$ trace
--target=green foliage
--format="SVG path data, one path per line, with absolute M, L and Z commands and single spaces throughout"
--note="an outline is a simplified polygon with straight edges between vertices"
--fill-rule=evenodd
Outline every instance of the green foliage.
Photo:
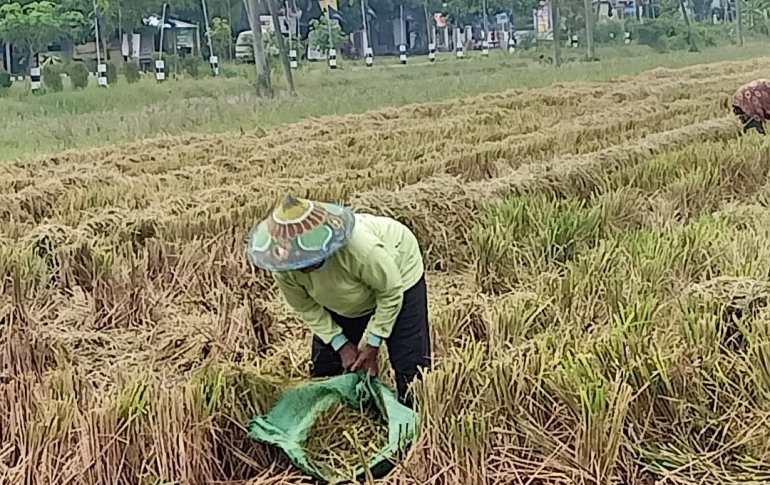
M 42 77 L 43 83 L 47 91 L 60 92 L 63 90 L 63 84 L 61 75 L 62 71 L 60 67 L 55 65 L 50 65 L 42 69 Z
M 645 20 L 643 24 L 636 22 L 629 21 L 626 25 L 633 38 L 637 43 L 648 46 L 661 53 L 671 51 L 686 50 L 690 48 L 687 25 L 682 19 L 674 16 L 664 15 L 656 19 Z M 700 22 L 692 22 L 692 34 L 697 45 L 711 47 L 722 45 L 727 45 L 733 42 L 729 32 L 730 26 L 712 24 Z
M 233 55 L 231 51 L 231 46 L 234 45 L 232 38 L 232 29 L 227 19 L 219 17 L 212 18 L 212 24 L 209 31 L 213 52 L 222 59 L 223 58 L 232 59 Z
M 129 84 L 133 84 L 139 82 L 141 78 L 140 69 L 138 64 L 134 62 L 130 62 L 125 64 L 124 65 L 124 73 L 126 80 Z
M 6 3 L 0 7 L 0 40 L 22 46 L 26 49 L 29 58 L 42 51 L 52 42 L 75 37 L 78 31 L 84 25 L 84 18 L 82 13 L 65 9 L 62 5 L 49 1 L 38 1 L 24 4 L 16 3 Z
M 310 19 L 310 33 L 308 39 L 308 44 L 318 49 L 325 54 L 332 48 L 338 49 L 349 40 L 337 21 L 331 21 L 331 29 L 328 24 L 326 17 L 323 16 L 319 19 Z
M 86 88 L 89 83 L 89 73 L 88 69 L 84 63 L 80 62 L 73 62 L 68 69 L 68 73 L 73 87 L 79 89 Z
M 277 44 L 276 35 L 278 34 L 274 31 L 263 33 L 263 43 L 265 47 L 265 52 L 268 56 L 277 58 L 280 54 Z
M 167 75 L 174 74 L 179 74 L 182 70 L 182 61 L 178 54 L 171 54 L 169 55 L 164 55 L 163 59 L 165 62 L 165 67 Z
M 13 82 L 10 73 L 7 72 L 3 70 L 0 70 L 0 89 L 7 89 L 11 87 Z
M 117 68 L 114 63 L 106 63 L 106 73 L 107 81 L 109 85 L 113 85 L 117 83 L 118 79 Z
M 182 60 L 182 68 L 189 76 L 194 77 L 200 77 L 200 69 L 203 62 L 198 56 L 188 56 Z
M 605 23 L 597 24 L 594 30 L 594 39 L 596 44 L 624 44 L 625 22 L 614 20 Z

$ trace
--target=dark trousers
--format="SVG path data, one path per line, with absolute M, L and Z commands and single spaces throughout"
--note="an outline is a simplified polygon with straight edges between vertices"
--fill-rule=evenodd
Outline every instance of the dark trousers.
M 412 407 L 412 398 L 408 390 L 409 384 L 416 378 L 420 379 L 420 369 L 431 367 L 431 348 L 428 313 L 426 282 L 423 276 L 418 283 L 404 293 L 402 308 L 396 319 L 391 335 L 386 341 L 391 365 L 395 372 L 398 397 L 407 406 Z M 325 344 L 315 335 L 312 344 L 311 377 L 330 377 L 341 375 L 344 371 L 339 354 L 329 345 Z M 372 314 L 351 319 L 327 310 L 334 322 L 338 324 L 350 342 L 358 344 L 362 339 Z

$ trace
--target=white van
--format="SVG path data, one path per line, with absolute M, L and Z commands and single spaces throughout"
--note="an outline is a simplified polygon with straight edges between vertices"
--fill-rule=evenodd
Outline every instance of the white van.
M 251 30 L 247 30 L 239 33 L 236 39 L 235 52 L 235 58 L 237 62 L 254 63 L 253 52 L 253 35 Z M 267 40 L 269 36 L 274 35 L 272 31 L 265 32 L 263 29 L 263 42 L 265 42 L 265 47 L 268 54 L 274 56 L 279 56 L 279 51 L 273 42 Z
M 254 62 L 253 51 L 253 35 L 251 30 L 239 32 L 236 40 L 235 49 L 235 59 L 239 62 Z

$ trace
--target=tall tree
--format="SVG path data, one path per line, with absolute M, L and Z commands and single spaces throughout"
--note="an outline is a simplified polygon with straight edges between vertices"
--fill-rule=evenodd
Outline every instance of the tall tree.
M 85 22 L 83 14 L 77 11 L 65 11 L 61 5 L 48 1 L 36 1 L 22 5 L 18 3 L 7 3 L 0 8 L 0 39 L 6 42 L 24 47 L 28 55 L 27 62 L 29 68 L 33 67 L 33 61 L 39 53 L 44 51 L 53 42 L 68 39 L 75 38 Z

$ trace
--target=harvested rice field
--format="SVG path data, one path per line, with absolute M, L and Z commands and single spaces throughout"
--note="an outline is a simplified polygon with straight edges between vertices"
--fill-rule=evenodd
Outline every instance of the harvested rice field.
M 728 105 L 737 86 L 768 73 L 770 58 L 650 71 L 607 82 L 571 83 L 298 122 L 273 131 L 171 137 L 62 153 L 0 165 L 0 484 L 137 485 L 260 485 L 308 483 L 277 450 L 247 439 L 245 426 L 250 417 L 267 411 L 283 388 L 306 377 L 309 366 L 309 334 L 284 306 L 269 277 L 251 268 L 244 255 L 245 233 L 286 193 L 349 204 L 357 209 L 391 215 L 411 226 L 422 243 L 428 268 L 435 367 L 416 391 L 421 423 L 418 439 L 402 463 L 382 484 L 761 484 L 770 479 L 770 141 L 757 134 L 742 136 Z

